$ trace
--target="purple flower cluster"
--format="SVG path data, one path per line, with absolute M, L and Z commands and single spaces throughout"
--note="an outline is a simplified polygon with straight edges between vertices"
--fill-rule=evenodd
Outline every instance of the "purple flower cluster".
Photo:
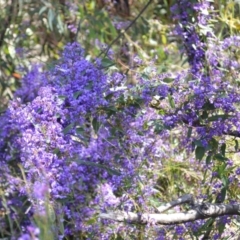
M 15 93 L 15 97 L 19 97 L 24 102 L 29 102 L 33 100 L 37 95 L 39 88 L 45 84 L 45 79 L 43 75 L 42 73 L 41 75 L 41 66 L 39 65 L 33 65 L 30 71 L 23 77 L 22 81 L 22 85 Z
M 11 181 L 13 189 L 29 199 L 33 213 L 41 216 L 49 212 L 45 209 L 44 200 L 54 207 L 55 214 L 69 222 L 65 227 L 64 232 L 65 236 L 77 233 L 92 233 L 99 234 L 99 224 L 95 216 L 99 210 L 118 206 L 125 210 L 135 210 L 137 205 L 142 206 L 142 210 L 149 210 L 147 196 L 154 194 L 152 187 L 145 187 L 141 196 L 139 182 L 152 185 L 157 181 L 157 174 L 149 179 L 146 174 L 152 175 L 151 170 L 142 161 L 152 162 L 152 167 L 161 164 L 160 158 L 168 155 L 167 151 L 158 146 L 164 146 L 164 137 L 156 136 L 152 127 L 146 127 L 147 122 L 158 116 L 152 108 L 142 112 L 140 105 L 135 103 L 140 99 L 134 88 L 124 89 L 121 82 L 124 76 L 120 74 L 114 73 L 107 77 L 100 69 L 100 65 L 95 65 L 84 59 L 84 51 L 77 43 L 66 46 L 62 56 L 55 67 L 47 72 L 41 73 L 36 67 L 25 77 L 22 88 L 18 90 L 6 113 L 2 118 L 4 121 L 1 133 L 1 156 L 7 162 L 15 162 L 21 165 L 26 176 L 26 185 L 19 184 L 19 178 L 12 176 Z M 156 92 L 165 97 L 168 91 L 168 85 L 158 86 Z M 27 85 L 31 82 L 35 82 L 30 87 L 32 95 L 28 96 Z M 110 237 L 114 232 L 102 231 L 103 236 Z M 56 202 L 64 203 L 61 208 Z M 110 222 L 103 221 L 108 226 Z M 6 167 L 10 175 L 10 170 Z M 117 224 L 112 224 L 117 228 Z
M 178 73 L 167 93 L 171 95 L 169 101 L 173 109 L 168 110 L 169 114 L 165 114 L 162 120 L 164 125 L 168 128 L 172 128 L 183 124 L 187 127 L 192 129 L 192 135 L 193 139 L 201 141 L 203 146 L 206 146 L 213 137 L 227 135 L 235 130 L 239 131 L 239 123 L 238 119 L 239 115 L 238 107 L 240 100 L 237 89 L 238 83 L 234 80 L 239 78 L 239 61 L 236 55 L 236 50 L 239 46 L 239 37 L 231 37 L 221 41 L 216 39 L 211 29 L 207 27 L 212 15 L 208 12 L 212 10 L 211 2 L 207 1 L 190 1 L 192 2 L 182 0 L 175 4 L 172 8 L 173 16 L 179 23 L 176 29 L 176 33 L 181 36 L 191 71 Z M 144 98 L 149 101 L 154 95 L 146 85 L 145 95 Z M 160 97 L 162 93 L 165 99 L 167 94 L 164 95 L 161 90 Z M 207 30 L 204 33 L 203 29 Z
M 181 36 L 187 56 L 189 64 L 191 65 L 191 71 L 193 75 L 198 77 L 198 75 L 202 73 L 204 67 L 205 57 L 205 44 L 202 38 L 197 31 L 199 25 L 203 28 L 207 26 L 209 16 L 208 15 L 208 11 L 211 3 L 207 1 L 203 1 L 203 3 L 198 3 L 198 1 L 193 1 L 181 0 L 176 3 L 171 9 L 175 20 L 178 21 L 178 25 L 175 31 L 176 35 Z M 205 35 L 209 33 L 206 31 Z

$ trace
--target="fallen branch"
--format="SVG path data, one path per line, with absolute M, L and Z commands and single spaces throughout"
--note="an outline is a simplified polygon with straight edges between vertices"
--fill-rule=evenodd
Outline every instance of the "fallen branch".
M 217 217 L 227 215 L 240 215 L 240 204 L 218 204 L 202 203 L 193 206 L 193 209 L 185 212 L 164 214 L 160 213 L 140 213 L 121 211 L 115 211 L 104 213 L 100 213 L 99 217 L 103 219 L 107 219 L 116 221 L 121 222 L 125 222 L 139 224 L 150 224 L 152 223 L 165 225 L 178 224 L 188 222 L 192 222 L 200 219 L 204 219 L 213 217 Z M 177 200 L 170 203 L 163 207 L 158 208 L 158 211 L 165 211 L 174 206 L 187 202 L 192 203 L 192 199 L 191 195 L 186 195 Z

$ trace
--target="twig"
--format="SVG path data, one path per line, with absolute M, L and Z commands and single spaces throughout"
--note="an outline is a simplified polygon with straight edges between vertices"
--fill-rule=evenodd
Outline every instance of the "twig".
M 106 50 L 102 51 L 97 57 L 98 59 L 103 53 L 105 58 L 105 56 L 106 56 L 110 49 L 113 45 L 114 44 L 122 37 L 122 35 L 132 27 L 138 19 L 148 7 L 151 4 L 152 0 L 149 0 L 148 2 L 139 13 L 135 19 L 123 30 L 119 33 L 117 37 L 110 43 Z
M 160 213 L 164 212 L 178 205 L 185 204 L 183 203 L 188 203 L 192 205 L 193 205 L 193 196 L 191 194 L 187 194 L 185 195 L 184 195 L 176 200 L 172 201 L 171 202 L 166 204 L 163 206 L 158 207 L 156 210 L 157 210 L 159 214 Z

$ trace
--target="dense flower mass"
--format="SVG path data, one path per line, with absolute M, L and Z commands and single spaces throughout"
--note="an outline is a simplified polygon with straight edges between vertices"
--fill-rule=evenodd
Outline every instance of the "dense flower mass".
M 153 193 L 152 187 L 143 189 L 143 197 L 138 196 L 139 190 L 138 171 L 149 171 L 143 162 L 144 158 L 152 164 L 160 157 L 166 156 L 167 152 L 157 146 L 163 145 L 163 138 L 157 140 L 153 130 L 144 126 L 150 119 L 157 116 L 154 110 L 150 109 L 146 112 L 135 106 L 135 100 L 130 98 L 134 91 L 123 91 L 118 80 L 125 77 L 120 74 L 112 74 L 109 79 L 100 69 L 100 65 L 96 66 L 84 59 L 83 51 L 79 45 L 75 43 L 67 46 L 56 67 L 48 72 L 40 73 L 35 67 L 23 80 L 23 86 L 16 94 L 16 99 L 12 101 L 3 119 L 5 120 L 2 135 L 2 148 L 3 152 L 2 157 L 7 161 L 19 161 L 26 174 L 26 187 L 20 186 L 18 181 L 12 177 L 11 181 L 15 192 L 20 192 L 22 196 L 28 196 L 34 214 L 46 214 L 44 200 L 48 199 L 50 205 L 54 206 L 56 213 L 60 218 L 62 213 L 72 222 L 66 226 L 65 231 L 66 236 L 73 233 L 90 231 L 93 233 L 98 230 L 98 223 L 90 225 L 86 222 L 94 220 L 99 207 L 103 210 L 110 207 L 122 206 L 124 210 L 134 210 L 137 203 L 148 210 L 145 197 Z M 37 79 L 43 80 L 35 83 L 39 89 L 37 93 L 34 85 L 33 95 L 29 98 L 26 89 L 28 83 Z M 64 205 L 61 210 L 55 203 L 57 201 L 65 201 Z M 142 183 L 149 181 L 143 174 L 141 178 Z M 3 145 L 7 138 L 11 141 L 9 146 Z M 166 90 L 160 86 L 159 91 L 166 92 L 168 88 L 166 85 Z M 112 232 L 105 232 L 103 236 L 111 236 Z M 151 179 L 154 185 L 157 176 Z M 113 192 L 122 192 L 118 197 Z M 127 196 L 124 192 L 131 193 L 132 197 Z M 141 139 L 145 134 L 144 141 Z M 54 234 L 58 234 L 57 229 Z
M 0 172 L 10 185 L 5 187 L 4 204 L 10 215 L 22 228 L 22 236 L 18 239 L 44 239 L 44 233 L 51 234 L 52 239 L 73 238 L 77 236 L 82 239 L 117 239 L 138 239 L 150 237 L 156 239 L 184 239 L 189 231 L 196 237 L 202 236 L 206 224 L 213 228 L 207 221 L 201 220 L 172 227 L 158 227 L 153 221 L 143 229 L 137 226 L 99 219 L 97 214 L 111 210 L 117 210 L 135 212 L 155 212 L 162 203 L 172 196 L 172 188 L 176 188 L 179 196 L 187 189 L 201 201 L 219 202 L 228 201 L 227 189 L 235 188 L 239 183 L 240 170 L 234 168 L 233 163 L 226 151 L 226 144 L 230 137 L 240 137 L 239 108 L 240 99 L 238 84 L 240 63 L 234 52 L 240 45 L 240 37 L 232 37 L 219 41 L 210 30 L 204 28 L 211 19 L 209 11 L 211 1 L 189 1 L 181 0 L 172 9 L 174 19 L 180 22 L 175 32 L 181 36 L 190 68 L 180 72 L 162 74 L 152 73 L 151 80 L 142 75 L 139 76 L 138 84 L 134 86 L 125 85 L 125 75 L 119 72 L 105 73 L 100 59 L 92 63 L 85 58 L 84 51 L 78 43 L 68 44 L 56 65 L 47 71 L 41 71 L 37 65 L 23 78 L 22 86 L 16 93 L 6 112 L 1 116 L 0 153 L 2 170 Z M 230 219 L 226 217 L 218 218 L 219 224 L 230 224 Z M 224 235 L 220 230 L 215 235 L 211 235 L 214 240 L 220 238 Z M 235 150 L 238 151 L 238 141 L 230 139 L 235 142 Z M 22 203 L 24 210 L 16 211 Z M 205 172 L 203 177 L 198 176 L 200 171 Z M 16 201 L 16 196 L 20 196 L 21 202 Z M 0 218 L 1 227 L 5 224 Z M 178 213 L 181 208 L 174 208 Z M 203 158 L 207 160 L 200 162 Z

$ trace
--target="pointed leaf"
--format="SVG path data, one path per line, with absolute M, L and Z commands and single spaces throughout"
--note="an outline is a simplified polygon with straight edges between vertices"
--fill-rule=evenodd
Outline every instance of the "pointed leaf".
M 102 67 L 107 68 L 111 67 L 112 66 L 116 64 L 111 60 L 109 58 L 105 58 L 103 59 L 102 59 L 101 63 Z
M 63 129 L 63 133 L 66 134 L 70 132 L 73 128 L 74 124 L 72 123 L 68 125 L 68 126 Z
M 221 152 L 223 156 L 225 156 L 226 146 L 226 144 L 224 142 L 221 146 Z
M 169 93 L 168 97 L 169 103 L 172 108 L 175 108 L 175 103 L 173 98 Z
M 101 125 L 100 122 L 99 122 L 97 117 L 96 117 L 92 120 L 92 124 L 95 134 L 97 134 L 99 129 Z
M 196 159 L 201 161 L 205 153 L 205 148 L 203 147 L 197 146 L 196 151 L 195 149 L 195 153 Z

